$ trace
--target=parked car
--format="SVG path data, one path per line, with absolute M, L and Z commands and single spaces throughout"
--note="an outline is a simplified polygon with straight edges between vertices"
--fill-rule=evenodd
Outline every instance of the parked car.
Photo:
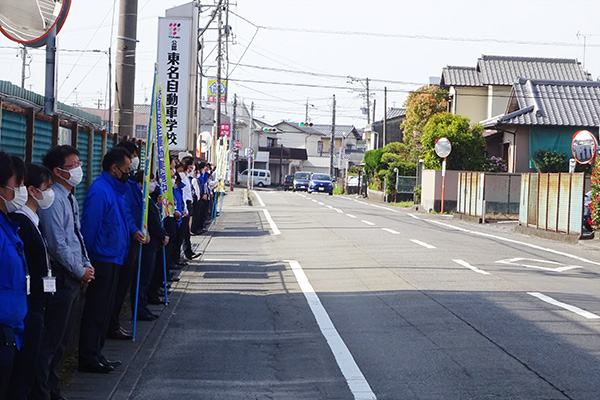
M 271 174 L 269 170 L 259 169 L 253 169 L 252 171 L 253 179 L 253 183 L 255 186 L 262 187 L 271 186 Z M 249 170 L 247 169 L 243 171 L 238 175 L 238 181 L 242 184 L 247 183 L 248 179 Z
M 311 177 L 308 188 L 307 190 L 309 194 L 315 192 L 320 192 L 327 193 L 332 196 L 333 192 L 333 184 L 331 176 L 326 174 L 313 173 Z
M 294 189 L 294 185 L 293 180 L 294 182 L 294 176 L 292 175 L 286 175 L 283 182 L 284 189 L 285 191 L 292 190 Z
M 293 190 L 294 192 L 298 190 L 304 190 L 304 191 L 308 190 L 309 180 L 310 182 L 311 173 L 302 171 L 303 172 L 296 172 L 294 175 L 293 186 Z
M 357 176 L 348 176 L 347 179 L 347 186 L 352 187 L 357 187 L 359 184 L 359 177 Z

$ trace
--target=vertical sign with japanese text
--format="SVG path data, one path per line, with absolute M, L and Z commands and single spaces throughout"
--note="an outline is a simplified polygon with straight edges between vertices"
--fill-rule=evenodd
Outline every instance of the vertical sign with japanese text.
M 187 150 L 187 117 L 188 109 L 190 61 L 191 52 L 192 26 L 191 19 L 183 18 L 169 18 L 159 17 L 157 60 L 158 68 L 158 84 L 164 87 L 164 98 L 166 130 L 168 145 L 171 150 Z

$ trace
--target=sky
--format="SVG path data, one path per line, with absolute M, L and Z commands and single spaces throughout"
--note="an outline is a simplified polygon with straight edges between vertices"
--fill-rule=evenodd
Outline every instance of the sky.
M 282 120 L 304 122 L 308 102 L 308 120 L 316 124 L 331 124 L 334 94 L 336 98 L 336 124 L 350 124 L 362 129 L 367 123 L 365 93 L 366 78 L 369 78 L 371 105 L 375 102 L 375 120 L 382 119 L 387 86 L 387 107 L 402 107 L 408 93 L 429 82 L 430 77 L 439 77 L 446 65 L 475 66 L 480 55 L 577 58 L 596 80 L 600 75 L 600 0 L 503 0 L 406 1 L 402 0 L 231 0 L 228 19 L 232 31 L 228 45 L 229 77 L 228 100 L 233 101 L 233 94 L 249 108 L 251 103 L 255 104 L 254 117 L 274 124 Z M 58 36 L 58 66 L 57 77 L 58 101 L 88 107 L 108 106 L 108 48 L 115 56 L 119 0 L 73 0 L 65 25 Z M 156 57 L 157 21 L 167 8 L 188 3 L 184 0 L 138 0 L 138 12 L 135 95 L 137 104 L 146 103 L 151 95 L 153 67 Z M 18 44 L 0 35 L 0 79 L 21 85 L 22 61 Z M 25 88 L 44 94 L 45 49 L 29 49 Z M 203 69 L 207 77 L 216 76 L 216 30 L 206 30 Z M 210 14 L 215 0 L 203 0 L 202 24 Z

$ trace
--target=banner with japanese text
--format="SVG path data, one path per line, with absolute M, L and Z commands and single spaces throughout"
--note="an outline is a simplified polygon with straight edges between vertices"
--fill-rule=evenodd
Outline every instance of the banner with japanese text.
M 164 87 L 164 115 L 166 128 L 167 144 L 171 150 L 186 150 L 188 146 L 187 139 L 188 126 L 187 126 L 189 106 L 188 102 L 190 86 L 190 73 L 191 39 L 196 36 L 191 32 L 192 26 L 191 19 L 183 18 L 159 17 L 157 58 L 158 70 L 158 83 Z

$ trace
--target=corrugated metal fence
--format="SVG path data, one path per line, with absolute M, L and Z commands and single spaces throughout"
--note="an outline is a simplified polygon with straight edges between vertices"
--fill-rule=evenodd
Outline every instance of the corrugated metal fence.
M 519 220 L 519 224 L 549 231 L 581 235 L 582 229 L 583 206 L 585 187 L 585 178 L 583 173 L 522 173 Z
M 460 172 L 458 179 L 458 187 L 457 212 L 466 215 L 483 218 L 510 219 L 516 219 L 519 212 L 519 206 L 520 184 L 521 174 L 497 173 L 469 172 Z

